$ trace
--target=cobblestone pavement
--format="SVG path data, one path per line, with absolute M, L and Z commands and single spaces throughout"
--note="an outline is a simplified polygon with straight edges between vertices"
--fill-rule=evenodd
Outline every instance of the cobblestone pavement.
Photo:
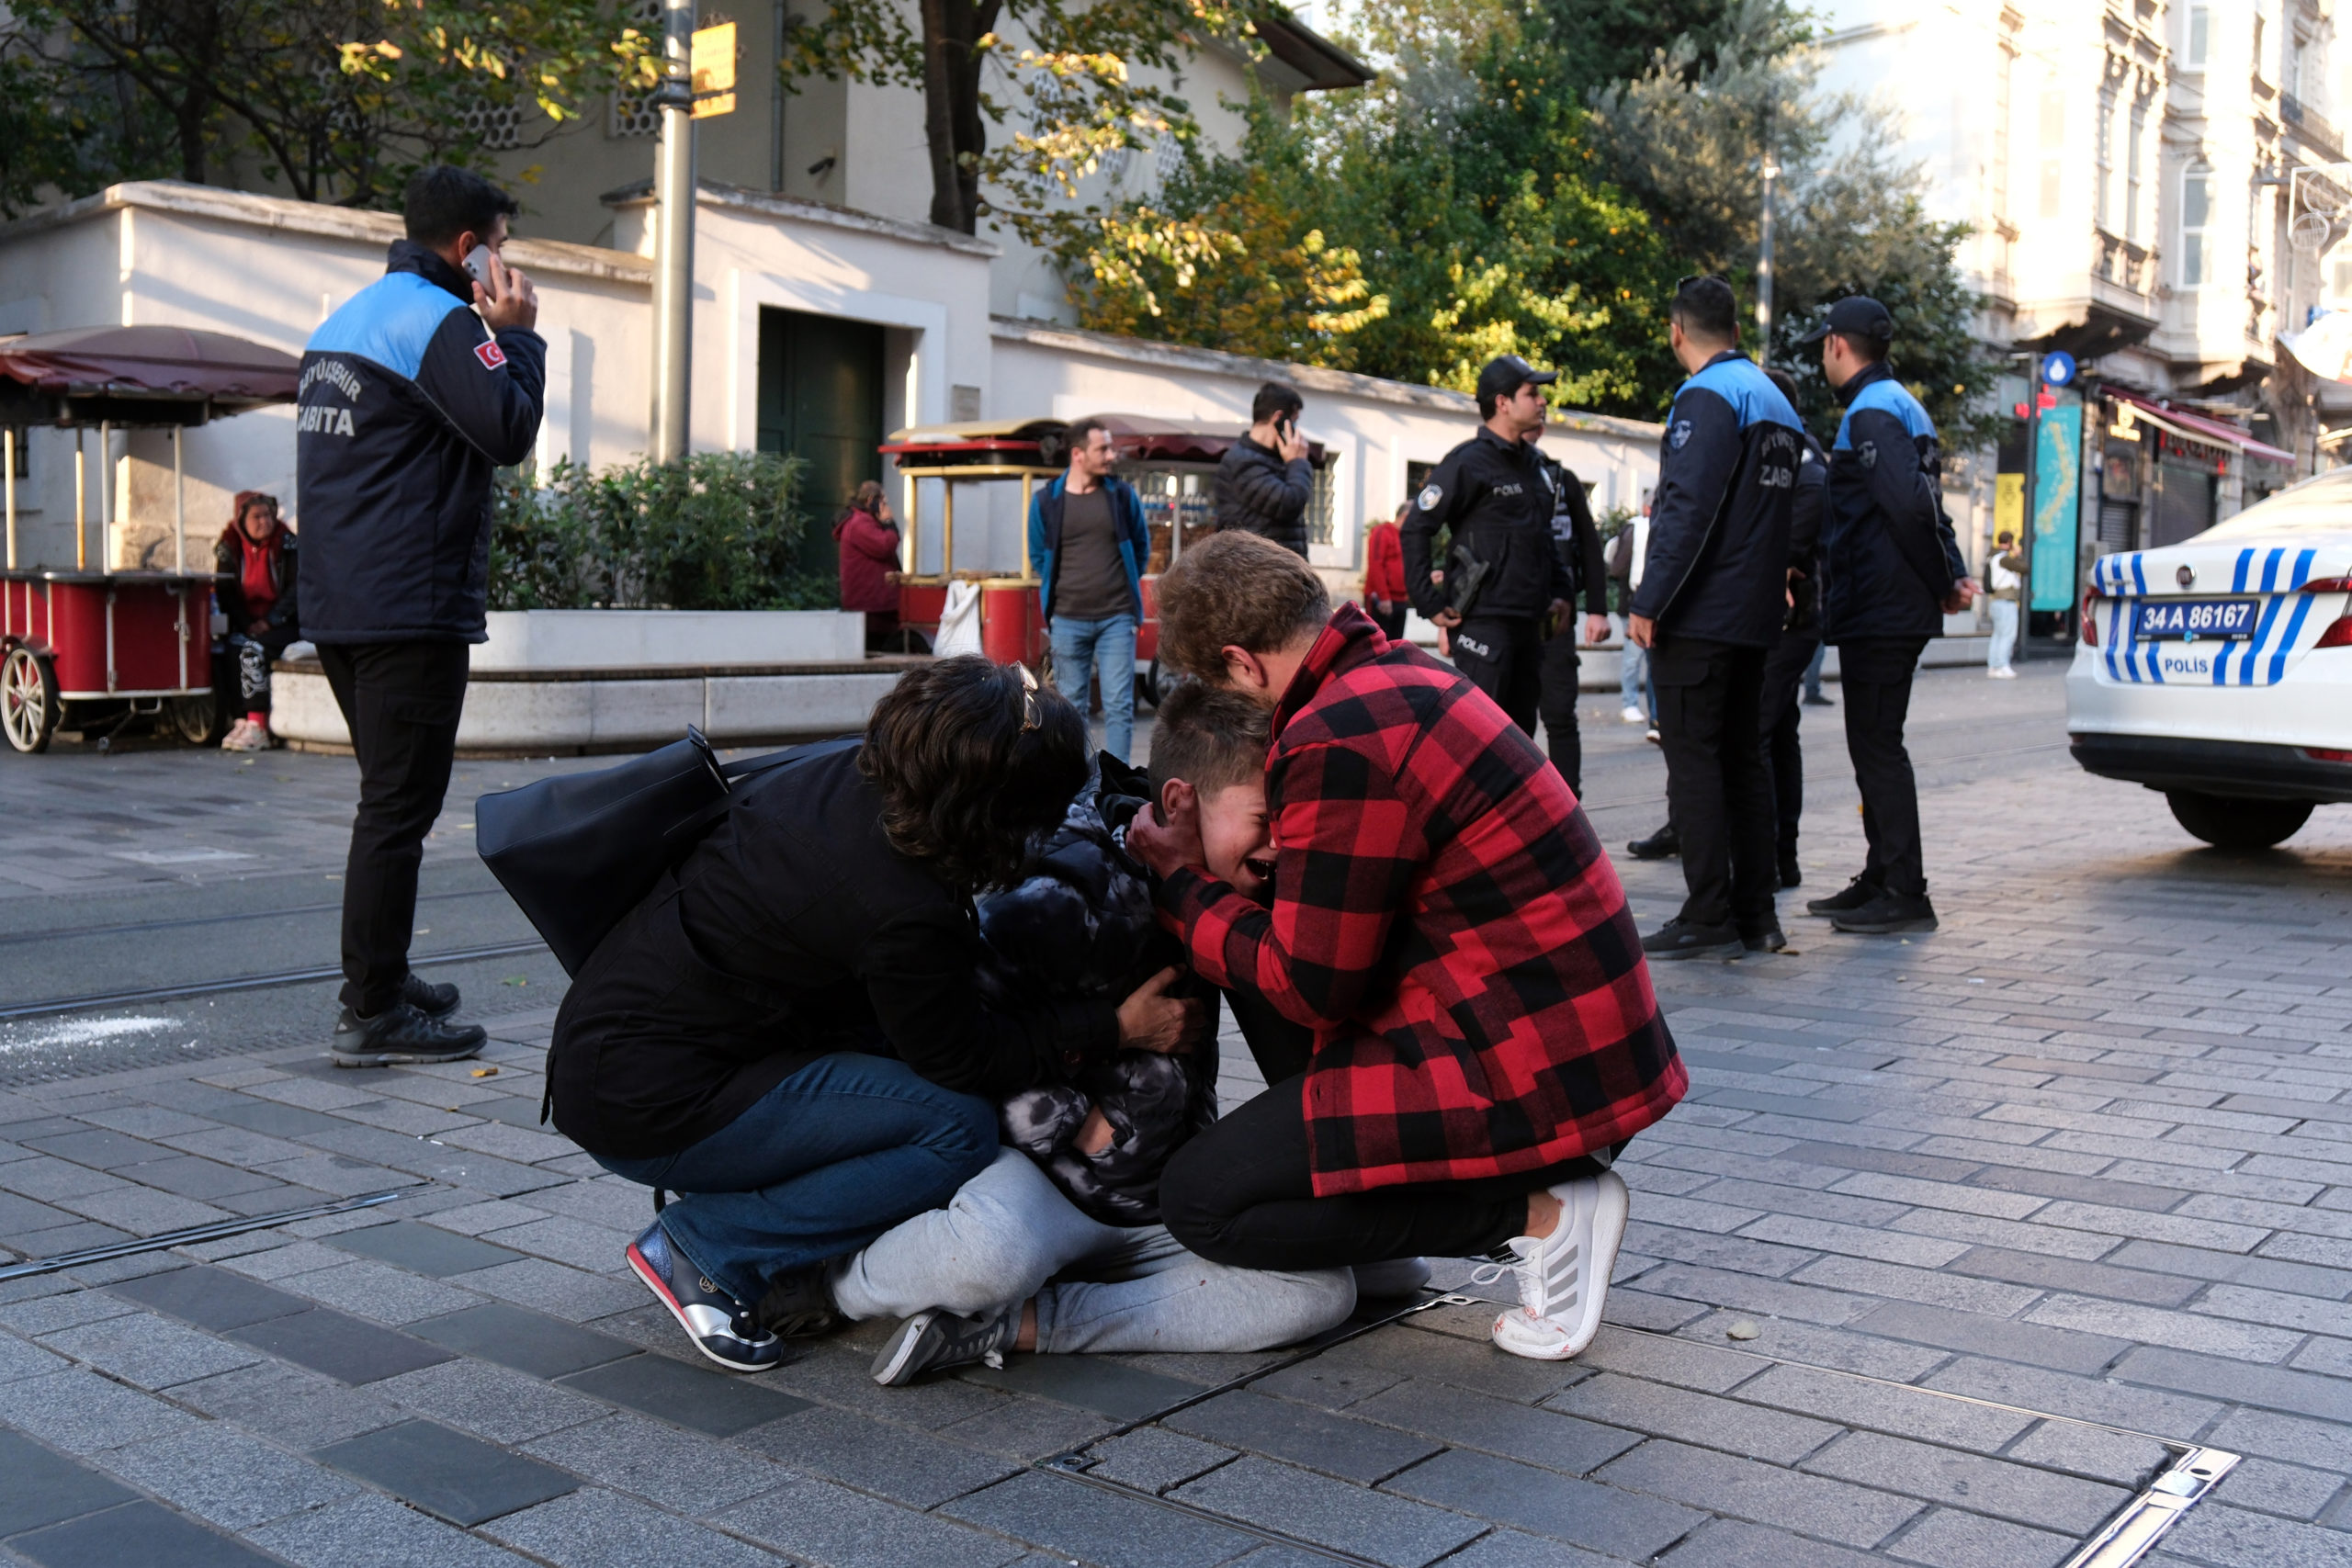
M 2067 760 L 2054 671 L 2007 684 L 1948 671 L 1923 680 L 1917 733 L 1941 932 L 1907 942 L 1835 936 L 1784 898 L 1796 953 L 1768 960 L 1661 965 L 1656 976 L 1696 1084 L 1690 1100 L 1626 1152 L 1635 1207 L 1601 1339 L 1576 1363 L 1516 1361 L 1485 1343 L 1486 1306 L 1440 1306 L 1308 1355 L 1032 1359 L 896 1392 L 867 1381 L 868 1327 L 756 1381 L 706 1371 L 619 1266 L 648 1202 L 537 1123 L 540 1056 L 560 978 L 543 958 L 450 971 L 503 1008 L 483 1065 L 337 1073 L 319 1055 L 330 986 L 280 987 L 235 1015 L 182 1000 L 127 1010 L 168 1018 L 133 1052 L 99 1027 L 128 1010 L 25 1023 L 1 1040 L 0 1241 L 27 1256 L 398 1188 L 389 1205 L 0 1286 L 0 1560 L 51 1564 L 810 1564 L 880 1568 L 1378 1564 L 2039 1568 L 2059 1562 L 2187 1439 L 2247 1456 L 2153 1562 L 2270 1568 L 2352 1563 L 2352 810 L 2325 810 L 2281 852 L 2233 858 L 2194 847 L 2151 794 L 2084 777 Z M 0 761 L 0 1004 L 333 962 L 332 913 L 246 916 L 333 901 L 348 763 L 157 753 Z M 437 834 L 419 949 L 514 935 L 464 851 L 470 793 L 529 771 L 481 763 Z M 1859 830 L 1834 723 L 1816 726 L 1804 895 L 1830 891 L 1859 859 Z M 1593 735 L 1592 809 L 1612 845 L 1657 825 L 1656 755 L 1611 723 Z M 1676 867 L 1622 863 L 1645 925 L 1672 910 Z M 255 854 L 254 863 L 122 859 L 155 841 Z M 1227 1040 L 1229 1086 L 1255 1087 Z

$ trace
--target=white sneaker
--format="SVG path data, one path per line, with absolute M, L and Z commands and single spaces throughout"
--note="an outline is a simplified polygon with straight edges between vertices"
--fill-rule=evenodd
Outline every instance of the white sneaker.
M 2017 679 L 2014 668 L 2003 667 L 1987 670 L 1988 678 L 1999 680 Z
M 1646 716 L 1645 710 L 1636 705 L 1625 705 L 1621 711 L 1621 721 L 1627 724 L 1646 724 Z
M 1518 1258 L 1510 1264 L 1490 1264 L 1472 1276 L 1481 1283 L 1499 1279 L 1506 1267 L 1517 1276 L 1521 1304 L 1498 1315 L 1489 1335 L 1500 1349 L 1528 1359 L 1554 1360 L 1574 1358 L 1589 1346 L 1600 1328 L 1606 1289 L 1628 1218 L 1629 1194 L 1623 1179 L 1611 1170 L 1595 1177 L 1562 1184 L 1548 1190 L 1564 1206 L 1560 1223 L 1548 1238 L 1515 1237 L 1509 1244 Z
M 1408 1258 L 1353 1267 L 1352 1270 L 1359 1296 L 1374 1299 L 1408 1297 L 1419 1292 L 1429 1281 L 1431 1272 L 1426 1260 L 1419 1258 Z
M 266 730 L 248 718 L 239 718 L 221 741 L 223 750 L 242 752 L 256 752 L 270 749 L 270 738 Z

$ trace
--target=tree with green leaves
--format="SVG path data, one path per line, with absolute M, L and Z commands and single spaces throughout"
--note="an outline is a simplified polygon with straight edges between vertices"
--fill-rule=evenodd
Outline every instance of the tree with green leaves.
M 439 162 L 487 168 L 492 151 L 536 147 L 568 127 L 585 103 L 616 87 L 650 83 L 659 43 L 623 23 L 612 0 L 504 0 L 493 7 L 457 0 L 11 0 L 5 59 L 42 73 L 52 107 L 49 127 L 72 154 L 47 153 L 51 180 L 81 170 L 97 181 L 164 173 L 211 184 L 242 159 L 301 199 L 366 207 L 393 201 L 414 168 Z

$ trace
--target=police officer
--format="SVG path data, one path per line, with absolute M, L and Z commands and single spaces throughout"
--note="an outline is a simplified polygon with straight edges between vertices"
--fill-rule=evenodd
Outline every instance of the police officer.
M 1680 283 L 1669 311 L 1671 349 L 1690 376 L 1678 393 L 1665 430 L 1643 582 L 1631 602 L 1628 637 L 1649 649 L 1673 821 L 1679 832 L 1688 895 L 1681 913 L 1643 942 L 1652 958 L 1679 958 L 1783 947 L 1775 908 L 1771 788 L 1764 760 L 1759 715 L 1766 651 L 1777 642 L 1784 617 L 1792 502 L 1802 450 L 1801 422 L 1784 396 L 1738 348 L 1739 332 L 1733 289 L 1720 277 L 1692 277 Z
M 1532 736 L 1542 703 L 1547 619 L 1554 621 L 1568 649 L 1570 690 L 1574 682 L 1572 607 L 1577 581 L 1555 538 L 1555 514 L 1566 509 L 1583 573 L 1587 604 L 1585 640 L 1597 643 L 1607 636 L 1606 604 L 1599 544 L 1579 484 L 1539 448 L 1548 411 L 1543 389 L 1557 380 L 1556 373 L 1537 370 L 1514 355 L 1486 365 L 1476 383 L 1481 430 L 1446 455 L 1415 500 L 1399 530 L 1407 587 L 1416 610 L 1452 634 L 1453 659 L 1458 669 Z M 1562 723 L 1550 733 L 1553 761 L 1573 791 L 1578 787 L 1580 758 L 1571 698 Z M 1432 577 L 1432 538 L 1440 527 L 1452 531 L 1442 587 Z
M 1809 430 L 1800 432 L 1804 446 L 1793 492 L 1786 592 L 1787 609 L 1781 632 L 1766 658 L 1758 713 L 1774 806 L 1779 886 L 1786 889 L 1803 881 L 1796 850 L 1803 804 L 1803 773 L 1799 694 L 1803 679 L 1822 645 L 1819 627 L 1819 535 L 1825 502 L 1827 455 Z M 1679 855 L 1679 839 L 1671 818 L 1655 833 L 1627 845 L 1630 854 L 1647 861 Z M 1793 406 L 1798 392 L 1793 379 L 1784 371 L 1767 367 L 1765 375 Z
M 1820 326 L 1801 342 L 1821 344 L 1825 375 L 1846 410 L 1830 453 L 1823 529 L 1825 639 L 1839 650 L 1846 735 L 1862 801 L 1868 854 L 1864 869 L 1842 892 L 1806 906 L 1839 930 L 1877 934 L 1934 930 L 1938 924 L 1925 880 L 1916 783 L 1903 736 L 1914 671 L 1928 641 L 1940 632 L 1943 614 L 1963 611 L 1979 590 L 1968 576 L 1940 497 L 1939 449 L 1934 426 L 1917 400 L 1895 380 L 1886 362 L 1894 332 L 1891 316 L 1879 301 L 1857 295 L 1834 302 Z

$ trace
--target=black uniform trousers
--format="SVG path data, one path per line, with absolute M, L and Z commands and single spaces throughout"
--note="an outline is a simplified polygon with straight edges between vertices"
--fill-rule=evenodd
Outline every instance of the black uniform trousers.
M 1669 816 L 1678 831 L 1688 894 L 1681 916 L 1689 923 L 1713 926 L 1772 917 L 1776 889 L 1772 786 L 1765 763 L 1759 714 L 1768 651 L 1666 634 L 1659 637 L 1650 653 L 1661 741 L 1667 765 Z
M 1773 795 L 1777 851 L 1783 859 L 1795 855 L 1804 801 L 1803 760 L 1799 735 L 1801 713 L 1800 694 L 1804 675 L 1821 642 L 1816 628 L 1785 630 L 1766 657 L 1759 714 Z
M 1539 707 L 1550 759 L 1573 793 L 1582 799 L 1580 737 L 1577 710 L 1579 693 L 1580 663 L 1577 639 L 1577 617 L 1563 616 L 1557 634 L 1543 641 L 1539 660 L 1540 690 Z
M 1847 640 L 1838 644 L 1846 736 L 1863 807 L 1863 821 L 1868 848 L 1863 877 L 1893 892 L 1916 897 L 1926 893 L 1916 780 L 1903 737 L 1917 665 L 1928 638 L 1913 637 Z
M 320 660 L 351 734 L 360 771 L 360 790 L 345 873 L 342 930 L 343 1003 L 362 1017 L 374 1017 L 397 1001 L 407 975 L 424 837 L 438 816 L 449 780 L 469 671 L 469 645 L 447 639 L 387 643 L 320 645 Z
M 1549 730 L 1553 761 L 1574 791 L 1579 783 L 1580 753 L 1574 723 L 1573 690 L 1575 652 L 1573 633 L 1563 638 L 1544 638 L 1544 617 L 1472 617 L 1452 631 L 1452 662 L 1472 683 L 1494 700 L 1521 729 L 1532 737 L 1541 716 Z M 1566 641 L 1571 692 L 1563 726 L 1551 726 L 1551 644 Z M 1566 731 L 1565 761 L 1560 730 Z

